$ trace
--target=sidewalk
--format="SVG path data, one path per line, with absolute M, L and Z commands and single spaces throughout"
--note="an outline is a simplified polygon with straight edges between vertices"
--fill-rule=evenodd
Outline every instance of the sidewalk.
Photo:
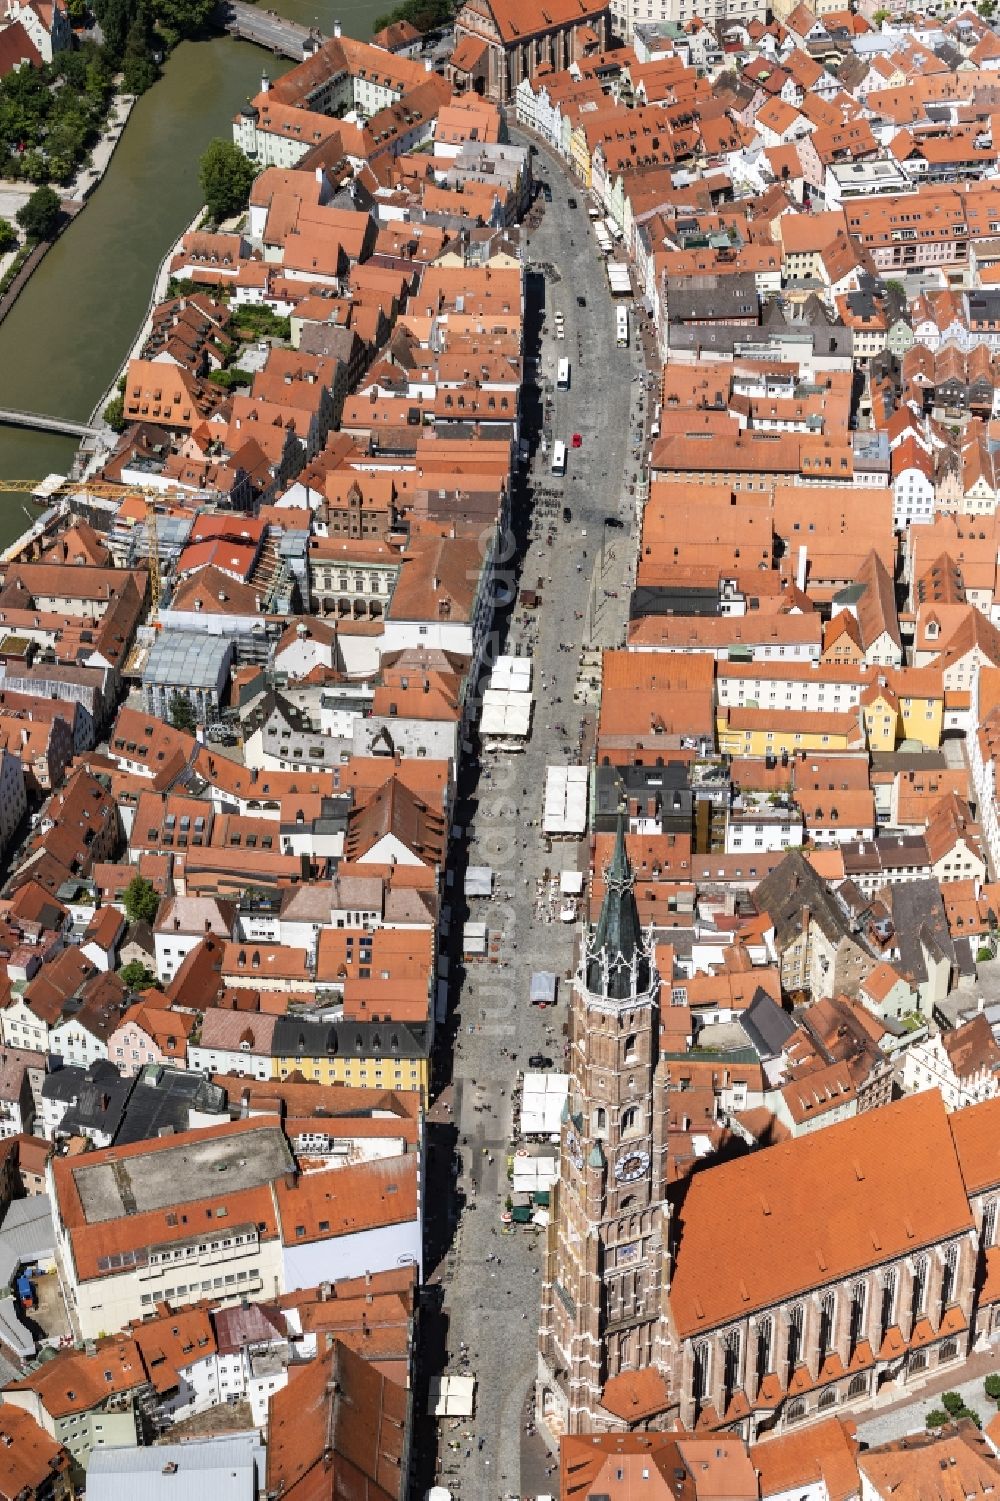
M 939 1406 L 942 1392 L 955 1391 L 961 1395 L 967 1406 L 978 1414 L 984 1424 L 997 1414 L 997 1404 L 986 1397 L 983 1384 L 986 1376 L 1000 1370 L 1000 1348 L 993 1348 L 971 1356 L 963 1365 L 932 1378 L 916 1393 L 877 1410 L 873 1414 L 858 1421 L 858 1438 L 870 1446 L 886 1443 L 913 1432 L 924 1430 L 926 1414 Z
M 106 171 L 136 102 L 136 96 L 128 94 L 116 94 L 111 102 L 107 119 L 99 141 L 90 154 L 90 165 L 84 165 L 62 192 L 63 199 L 82 205 L 94 190 Z

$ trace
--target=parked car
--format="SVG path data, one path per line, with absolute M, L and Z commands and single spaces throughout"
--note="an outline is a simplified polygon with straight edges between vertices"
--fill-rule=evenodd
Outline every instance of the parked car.
M 570 208 L 575 210 L 578 207 L 576 198 L 571 195 L 568 199 L 568 205 Z
M 537 1069 L 547 1069 L 552 1067 L 552 1059 L 542 1054 L 537 1053 L 530 1056 L 528 1062 L 530 1068 Z
M 623 529 L 624 525 L 623 521 L 616 517 L 609 516 L 605 518 L 605 527 L 616 529 Z
M 572 434 L 571 444 L 574 449 L 578 449 L 582 447 L 582 436 L 578 431 Z
M 578 295 L 576 300 L 579 307 L 586 308 L 587 304 L 586 297 L 582 295 Z
M 562 509 L 562 518 L 564 522 L 568 523 L 572 521 L 572 509 L 568 506 L 564 506 Z

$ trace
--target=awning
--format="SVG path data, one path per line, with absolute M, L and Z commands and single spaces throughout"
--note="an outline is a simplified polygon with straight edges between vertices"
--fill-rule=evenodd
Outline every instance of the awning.
M 515 1194 L 522 1193 L 535 1196 L 552 1188 L 558 1178 L 558 1159 L 553 1155 L 533 1157 L 519 1152 L 513 1157 L 512 1190 Z
M 487 866 L 469 866 L 466 872 L 464 887 L 466 897 L 491 897 L 493 890 L 493 870 Z
M 546 772 L 543 823 L 544 831 L 549 834 L 567 834 L 579 836 L 586 832 L 589 772 L 586 766 L 549 765 Z
M 473 1376 L 446 1376 L 432 1377 L 429 1384 L 428 1411 L 431 1415 L 439 1418 L 454 1417 L 469 1417 L 473 1415 L 475 1399 L 476 1381 Z
M 506 688 L 500 689 L 491 686 L 484 690 L 480 722 L 480 733 L 485 737 L 503 737 L 526 738 L 530 731 L 533 698 L 530 693 Z
M 482 922 L 470 922 L 465 925 L 463 935 L 463 950 L 466 955 L 485 955 L 487 945 L 487 925 Z
M 532 659 L 526 656 L 522 657 L 507 655 L 497 657 L 490 678 L 490 687 L 499 690 L 512 690 L 520 692 L 530 692 L 532 684 Z
M 558 976 L 553 972 L 539 971 L 532 974 L 530 984 L 530 999 L 533 1004 L 544 1003 L 548 1005 L 555 1004 L 558 981 Z
M 519 1127 L 522 1136 L 536 1136 L 557 1137 L 560 1130 L 562 1113 L 569 1091 L 569 1076 L 565 1073 L 548 1072 L 544 1073 L 525 1073 L 522 1084 L 522 1094 Z

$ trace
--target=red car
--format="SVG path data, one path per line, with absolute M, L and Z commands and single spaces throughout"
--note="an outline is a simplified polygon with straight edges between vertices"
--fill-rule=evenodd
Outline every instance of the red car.
M 581 434 L 577 432 L 572 435 L 571 445 L 574 449 L 578 449 L 582 447 L 582 438 Z

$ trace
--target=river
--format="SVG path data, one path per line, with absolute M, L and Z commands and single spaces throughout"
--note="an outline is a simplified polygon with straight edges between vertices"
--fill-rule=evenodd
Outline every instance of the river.
M 198 159 L 211 137 L 230 134 L 231 119 L 245 99 L 259 90 L 262 70 L 276 77 L 292 65 L 252 45 L 220 37 L 207 41 L 182 43 L 169 58 L 162 77 L 137 103 L 106 175 L 87 205 L 46 256 L 0 329 L 0 405 L 86 420 L 114 378 L 145 315 L 154 277 L 165 252 L 199 207 Z M 35 479 L 69 469 L 76 441 L 0 426 L 0 547 L 12 540 L 27 525 L 25 497 L 3 493 L 3 479 Z M 270 9 L 332 35 L 334 16 L 341 20 L 345 34 L 368 37 L 373 16 L 390 7 L 391 0 L 269 0 Z

